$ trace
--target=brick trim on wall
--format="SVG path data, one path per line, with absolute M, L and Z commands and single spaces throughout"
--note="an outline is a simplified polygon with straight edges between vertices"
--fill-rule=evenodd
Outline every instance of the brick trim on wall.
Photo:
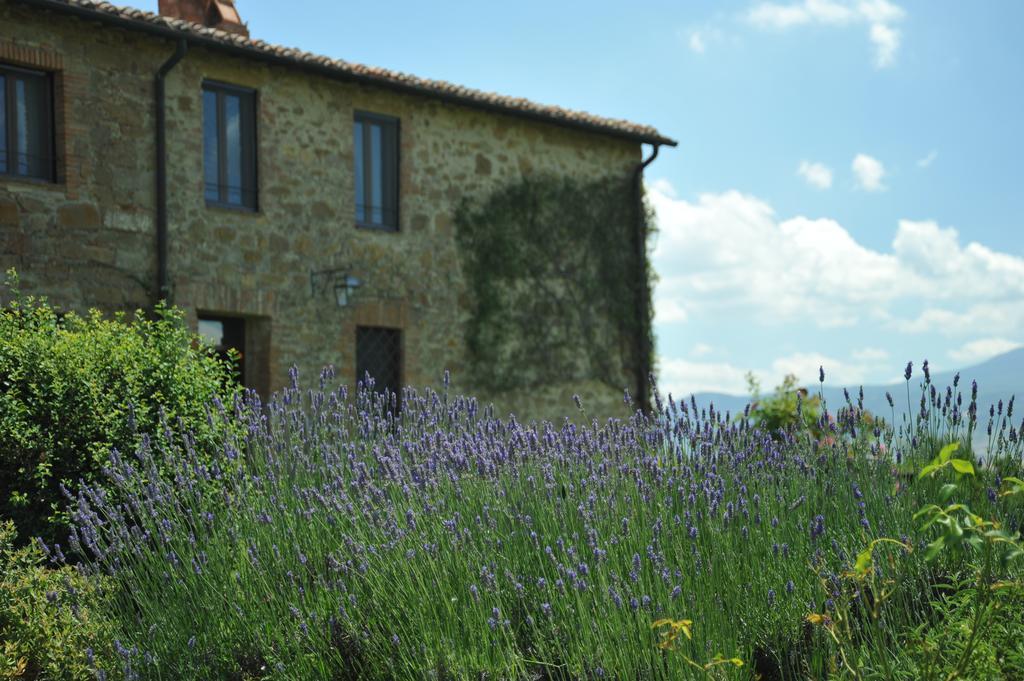
M 0 61 L 20 66 L 55 72 L 64 70 L 63 59 L 61 54 L 51 50 L 31 47 L 9 41 L 0 40 Z
M 353 321 L 354 325 L 391 328 L 403 330 L 408 326 L 408 306 L 405 300 L 380 299 L 357 303 L 353 308 Z
M 0 40 L 0 62 L 48 72 L 52 74 L 53 88 L 54 126 L 55 130 L 54 149 L 56 160 L 56 170 L 55 185 L 63 186 L 67 199 L 78 200 L 81 183 L 81 162 L 79 157 L 72 152 L 74 138 L 87 132 L 84 127 L 75 124 L 75 119 L 72 115 L 72 104 L 86 95 L 85 78 L 80 74 L 65 70 L 63 55 L 55 50 L 30 46 L 6 40 Z

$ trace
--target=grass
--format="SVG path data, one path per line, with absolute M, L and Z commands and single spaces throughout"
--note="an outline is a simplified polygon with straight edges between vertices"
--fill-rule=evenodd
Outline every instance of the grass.
M 929 562 L 923 549 L 935 537 L 912 517 L 941 494 L 949 472 L 920 479 L 916 474 L 948 440 L 969 440 L 977 407 L 954 410 L 956 391 L 931 393 L 926 383 L 921 411 L 897 425 L 867 418 L 853 401 L 805 426 L 769 432 L 737 419 L 673 403 L 627 421 L 547 423 L 526 425 L 495 417 L 472 399 L 406 391 L 401 410 L 368 388 L 351 395 L 325 372 L 317 390 L 286 389 L 264 411 L 253 396 L 220 418 L 242 420 L 244 435 L 225 443 L 221 457 L 208 467 L 192 454 L 187 434 L 163 449 L 113 457 L 106 488 L 89 487 L 78 497 L 73 545 L 86 570 L 111 576 L 119 628 L 119 667 L 102 671 L 131 678 L 457 679 L 920 678 L 932 646 L 948 652 L 966 643 L 941 625 L 950 618 L 968 622 L 963 589 L 942 586 L 973 573 L 970 555 L 949 553 Z M 1020 502 L 993 496 L 995 472 L 979 466 L 977 476 L 961 482 L 954 499 L 1014 530 L 1021 517 Z M 1004 475 L 1021 469 L 1018 433 L 1001 409 L 993 418 L 992 454 Z M 990 637 L 983 650 L 1019 667 L 1022 653 L 999 653 Z M 870 571 L 858 572 L 858 556 L 878 538 Z M 1020 567 L 1007 567 L 1000 579 L 1018 579 Z M 992 635 L 1020 641 L 1020 628 Z

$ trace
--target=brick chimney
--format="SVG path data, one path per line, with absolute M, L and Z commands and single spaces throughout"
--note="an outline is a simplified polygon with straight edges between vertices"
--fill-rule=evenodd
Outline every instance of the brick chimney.
M 159 0 L 159 14 L 165 17 L 179 19 L 248 37 L 249 33 L 248 28 L 242 22 L 232 0 Z

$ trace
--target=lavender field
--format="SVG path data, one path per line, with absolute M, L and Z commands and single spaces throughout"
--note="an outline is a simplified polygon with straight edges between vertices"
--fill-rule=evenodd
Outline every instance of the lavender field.
M 209 679 L 384 679 L 993 678 L 991 670 L 1024 670 L 1020 628 L 1005 628 L 1020 609 L 1018 529 L 1022 518 L 1020 471 L 1022 446 L 1012 404 L 981 408 L 956 386 L 934 388 L 927 380 L 920 394 L 897 397 L 891 414 L 867 415 L 853 397 L 787 429 L 770 431 L 733 416 L 666 399 L 654 414 L 604 422 L 588 420 L 583 403 L 564 423 L 525 424 L 499 417 L 472 399 L 431 392 L 385 398 L 367 388 L 350 395 L 326 370 L 313 390 L 294 382 L 264 409 L 253 397 L 211 410 L 211 417 L 240 424 L 212 462 L 199 455 L 187 433 L 165 435 L 179 444 L 114 455 L 105 486 L 90 486 L 78 495 L 71 546 L 47 550 L 84 556 L 83 569 L 107 576 L 119 629 L 116 668 L 94 670 L 97 678 Z M 994 457 L 985 463 L 947 443 L 969 442 L 975 428 L 988 429 Z

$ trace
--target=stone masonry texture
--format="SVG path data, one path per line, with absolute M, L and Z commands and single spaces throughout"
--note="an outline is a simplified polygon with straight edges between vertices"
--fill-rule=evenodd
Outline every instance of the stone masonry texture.
M 454 213 L 463 195 L 480 196 L 529 172 L 562 173 L 577 177 L 628 176 L 642 159 L 639 142 L 469 108 L 427 97 L 332 80 L 292 69 L 194 47 L 167 78 L 169 269 L 174 304 L 184 308 L 194 329 L 199 313 L 245 316 L 249 323 L 255 387 L 265 394 L 287 384 L 289 367 L 297 366 L 304 381 L 312 382 L 324 365 L 333 364 L 348 383 L 355 383 L 355 341 L 357 325 L 386 326 L 403 330 L 405 384 L 438 387 L 446 368 L 452 372 L 452 391 L 477 394 L 465 381 L 464 329 L 469 311 L 454 230 Z M 150 307 L 155 286 L 155 133 L 154 74 L 174 52 L 173 41 L 0 0 L 0 63 L 33 67 L 54 73 L 58 170 L 56 183 L 27 182 L 0 175 L 0 267 L 18 269 L 24 292 L 47 296 L 58 307 L 82 311 L 94 307 L 108 312 Z M 202 83 L 207 79 L 256 89 L 259 211 L 249 212 L 206 206 L 203 189 Z M 394 233 L 361 229 L 355 225 L 353 119 L 355 110 L 384 114 L 400 119 L 400 230 Z M 479 395 L 502 413 L 514 411 L 520 419 L 557 418 L 573 413 L 572 394 L 581 394 L 589 416 L 623 415 L 622 389 L 636 386 L 636 378 L 624 374 L 619 389 L 591 380 L 578 385 L 553 385 L 525 394 Z M 349 307 L 337 307 L 330 295 L 312 296 L 310 271 L 341 269 L 364 281 Z M 624 233 L 615 248 L 629 247 L 631 235 Z

